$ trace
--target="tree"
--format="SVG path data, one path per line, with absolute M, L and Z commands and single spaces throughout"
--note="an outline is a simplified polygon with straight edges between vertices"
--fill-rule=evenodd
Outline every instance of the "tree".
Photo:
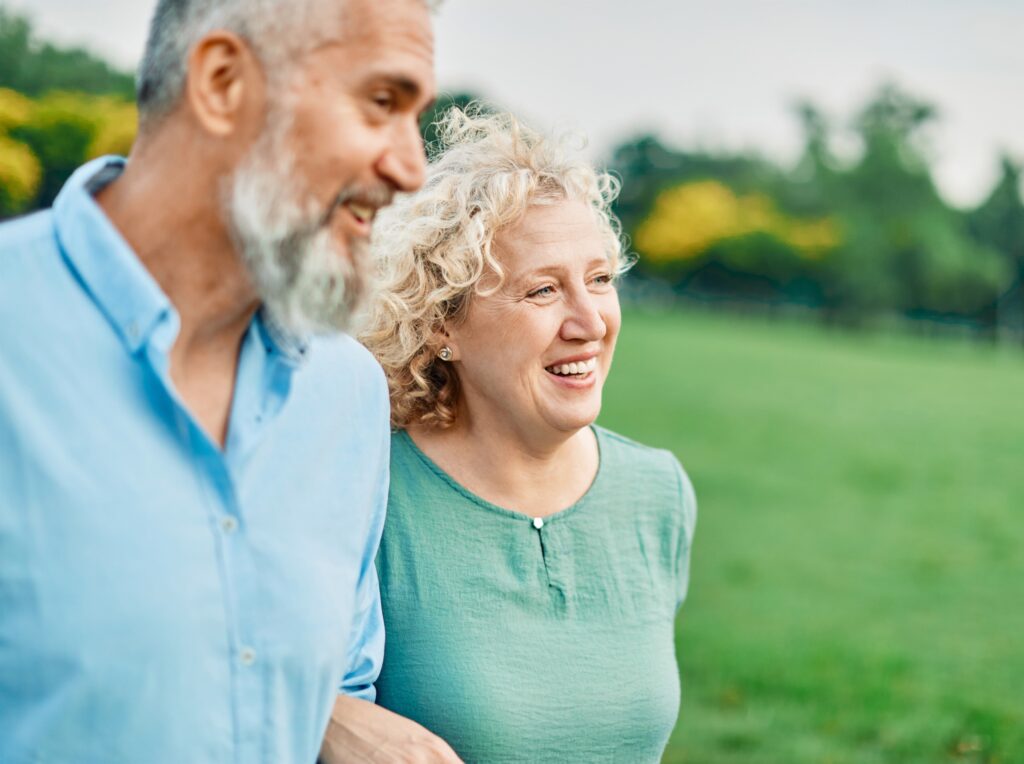
M 1021 164 L 1004 155 L 1001 159 L 1001 170 L 1000 177 L 991 193 L 980 206 L 969 214 L 969 229 L 979 244 L 994 249 L 1004 258 L 1012 274 L 1012 282 L 1004 293 L 993 303 L 994 321 L 998 328 L 1013 331 L 1024 339 L 1024 201 L 1021 194 Z
M 1011 275 L 1002 257 L 969 236 L 965 215 L 948 207 L 937 192 L 929 170 L 929 155 L 923 129 L 937 116 L 934 108 L 892 85 L 884 85 L 860 113 L 853 124 L 864 148 L 858 161 L 840 173 L 839 181 L 827 185 L 845 232 L 844 243 L 828 262 L 827 296 L 832 308 L 847 319 L 880 312 L 897 312 L 908 316 L 983 321 L 985 310 L 1008 283 Z
M 30 96 L 38 96 L 54 90 L 64 90 L 95 94 L 116 95 L 130 100 L 134 93 L 134 79 L 130 74 L 117 70 L 106 62 L 81 48 L 66 48 L 39 41 L 35 38 L 31 21 L 24 16 L 15 14 L 0 6 L 0 87 L 9 88 Z

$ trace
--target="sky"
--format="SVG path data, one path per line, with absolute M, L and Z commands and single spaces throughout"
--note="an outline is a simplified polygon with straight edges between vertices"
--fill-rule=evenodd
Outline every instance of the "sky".
M 937 106 L 941 117 L 928 133 L 939 189 L 953 204 L 968 205 L 981 201 L 997 178 L 999 152 L 1024 159 L 1024 1 L 1009 0 L 702 0 L 444 0 L 435 20 L 437 80 L 444 91 L 472 90 L 544 129 L 573 129 L 590 136 L 589 153 L 599 161 L 619 141 L 650 130 L 671 146 L 755 150 L 782 162 L 794 162 L 800 147 L 800 133 L 790 107 L 800 99 L 814 102 L 839 124 L 847 121 L 882 82 L 893 81 Z M 31 14 L 44 38 L 82 45 L 120 65 L 133 68 L 141 54 L 152 0 L 14 0 L 12 5 Z

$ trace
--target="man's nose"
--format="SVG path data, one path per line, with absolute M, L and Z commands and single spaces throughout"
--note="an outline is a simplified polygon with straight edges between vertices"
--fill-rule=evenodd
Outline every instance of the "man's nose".
M 417 120 L 409 119 L 396 126 L 390 145 L 378 162 L 377 171 L 398 190 L 404 192 L 412 192 L 417 190 L 424 184 L 426 173 L 426 160 L 425 149 Z

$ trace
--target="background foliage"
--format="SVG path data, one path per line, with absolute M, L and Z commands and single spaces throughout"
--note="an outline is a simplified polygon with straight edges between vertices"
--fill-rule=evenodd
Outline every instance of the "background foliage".
M 639 440 L 675 450 L 695 481 L 701 509 L 690 596 L 679 625 L 684 707 L 665 761 L 701 764 L 846 764 L 951 762 L 1001 764 L 1024 761 L 1024 655 L 1018 646 L 1024 624 L 1019 583 L 1024 575 L 1022 440 L 1024 360 L 1008 345 L 847 330 L 851 327 L 912 326 L 924 333 L 951 326 L 972 339 L 1024 340 L 1024 211 L 1019 160 L 999 156 L 1000 179 L 975 209 L 954 209 L 941 198 L 932 179 L 927 135 L 937 109 L 894 84 L 885 84 L 855 113 L 839 120 L 807 102 L 793 109 L 803 135 L 803 154 L 792 167 L 757 156 L 674 146 L 646 132 L 615 145 L 606 162 L 624 181 L 617 209 L 640 260 L 622 288 L 629 301 L 666 306 L 708 306 L 809 319 L 768 324 L 692 310 L 627 313 L 601 422 Z M 71 171 L 91 156 L 128 151 L 136 129 L 131 77 L 84 51 L 60 48 L 36 39 L 29 22 L 0 8 L 0 218 L 47 206 Z M 436 142 L 433 119 L 447 107 L 475 100 L 471 93 L 445 94 L 422 124 L 429 151 Z
M 607 165 L 622 178 L 623 191 L 616 208 L 641 259 L 631 283 L 632 294 L 762 310 L 797 309 L 823 321 L 857 326 L 900 319 L 930 326 L 955 325 L 982 336 L 1024 341 L 1024 213 L 1019 162 L 1011 157 L 998 158 L 1001 176 L 988 197 L 973 210 L 952 209 L 940 196 L 932 178 L 926 130 L 937 120 L 937 109 L 892 83 L 882 85 L 861 109 L 844 121 L 831 118 L 810 102 L 793 109 L 804 136 L 803 155 L 793 167 L 757 156 L 672 147 L 653 134 L 641 133 L 614 146 Z M 127 153 L 136 129 L 131 77 L 83 50 L 61 48 L 36 39 L 29 21 L 0 8 L 0 217 L 49 205 L 70 172 L 88 158 L 105 153 Z M 433 118 L 453 104 L 464 105 L 475 99 L 472 93 L 445 94 L 422 124 L 429 152 L 437 145 Z M 856 145 L 858 150 L 840 155 L 832 148 L 839 143 Z
M 127 154 L 135 135 L 136 125 L 132 76 L 115 70 L 102 60 L 83 50 L 62 48 L 35 39 L 29 21 L 0 7 L 0 218 L 49 206 L 71 172 L 86 160 L 108 153 Z
M 641 256 L 639 275 L 669 282 L 674 294 L 700 301 L 805 307 L 824 320 L 860 325 L 893 316 L 958 324 L 982 333 L 1022 333 L 1020 276 L 1024 241 L 1024 209 L 1020 188 L 1020 165 L 1008 157 L 1001 158 L 1002 176 L 993 191 L 975 210 L 959 210 L 946 205 L 933 183 L 924 133 L 936 110 L 893 84 L 887 84 L 846 124 L 833 125 L 813 104 L 803 104 L 795 111 L 804 132 L 804 152 L 794 167 L 782 167 L 755 156 L 719 155 L 671 148 L 652 135 L 641 135 L 616 147 L 609 164 L 624 180 L 618 210 Z M 859 149 L 853 156 L 839 157 L 831 148 L 840 137 L 854 140 Z

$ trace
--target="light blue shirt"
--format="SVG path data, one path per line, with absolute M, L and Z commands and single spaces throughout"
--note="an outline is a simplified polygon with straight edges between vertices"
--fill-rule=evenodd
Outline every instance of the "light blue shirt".
M 180 321 L 171 303 L 92 198 L 95 191 L 119 173 L 124 160 L 107 157 L 80 168 L 48 211 L 0 225 L 0 762 L 80 764 L 313 764 L 338 690 L 372 701 L 384 644 L 374 559 L 384 518 L 389 450 L 388 399 L 383 373 L 365 350 L 346 335 L 297 342 L 257 315 L 243 340 L 225 450 L 210 440 L 184 406 L 168 375 L 168 358 Z

